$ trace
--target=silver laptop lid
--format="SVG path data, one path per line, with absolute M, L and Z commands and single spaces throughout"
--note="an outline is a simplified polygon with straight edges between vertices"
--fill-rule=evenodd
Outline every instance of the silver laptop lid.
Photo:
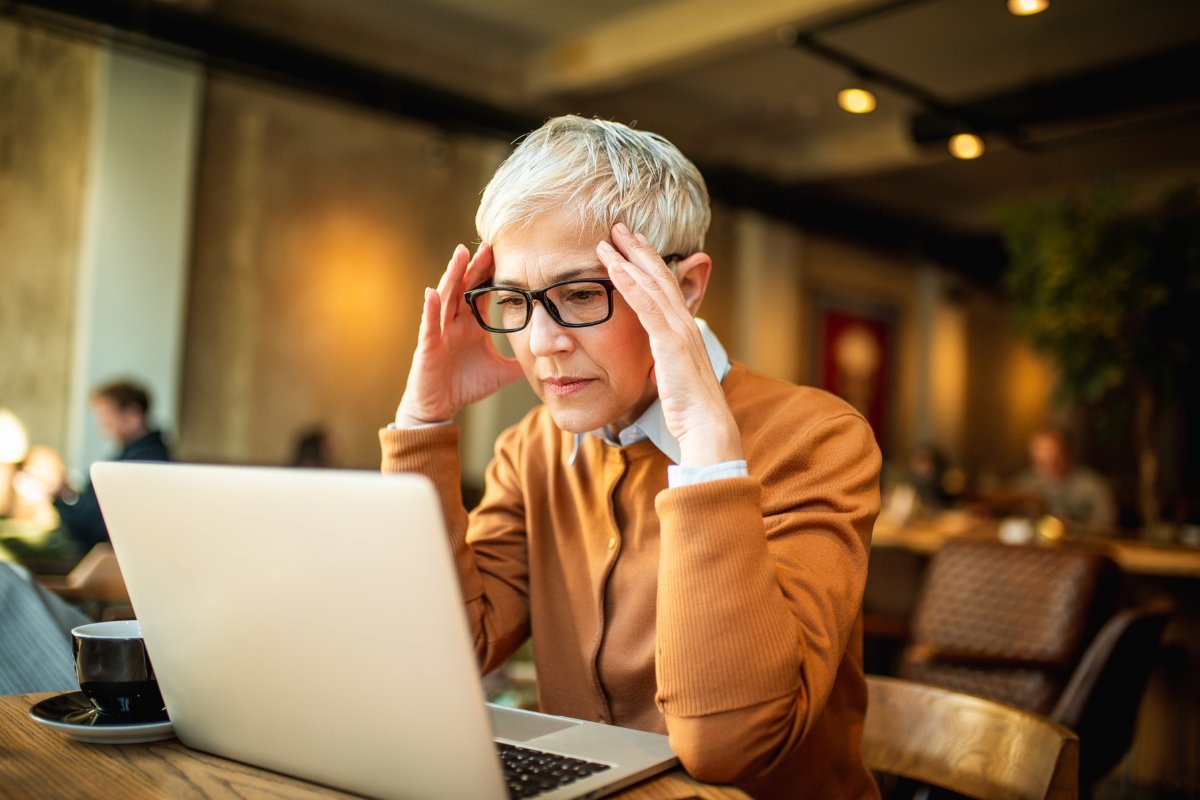
M 431 483 L 419 476 L 355 472 L 102 461 L 92 466 L 92 478 L 177 737 L 188 746 L 333 786 L 383 798 L 504 798 L 506 794 L 489 729 L 487 712 L 441 512 Z

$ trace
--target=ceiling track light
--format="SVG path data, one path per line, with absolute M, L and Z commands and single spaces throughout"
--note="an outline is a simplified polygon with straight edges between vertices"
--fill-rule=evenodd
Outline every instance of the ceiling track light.
M 1051 0 L 1007 0 L 1007 7 L 1009 12 L 1016 16 L 1030 16 L 1043 12 L 1048 9 Z
M 966 160 L 976 159 L 985 153 L 985 144 L 981 137 L 973 133 L 960 133 L 951 137 L 948 141 L 948 149 L 955 158 Z
M 931 141 L 945 142 L 951 134 L 968 130 L 987 131 L 1019 150 L 1030 152 L 1021 130 L 1002 115 L 974 105 L 960 105 L 949 102 L 922 87 L 886 70 L 861 60 L 821 41 L 815 32 L 795 34 L 792 45 L 836 66 L 856 85 L 848 86 L 838 93 L 838 105 L 849 113 L 865 114 L 876 107 L 875 97 L 865 85 L 885 86 L 890 94 L 907 98 L 925 111 L 913 118 L 935 117 L 937 131 L 931 136 L 921 138 L 913 128 L 916 142 Z M 961 158 L 976 158 L 982 155 L 985 144 L 977 134 L 958 140 L 955 156 Z M 923 0 L 895 0 L 902 3 L 919 2 Z

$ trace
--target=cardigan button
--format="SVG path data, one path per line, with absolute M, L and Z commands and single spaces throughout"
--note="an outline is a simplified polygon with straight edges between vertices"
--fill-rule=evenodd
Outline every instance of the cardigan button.
M 607 547 L 610 551 L 615 549 L 617 545 L 617 537 L 613 535 L 608 541 Z

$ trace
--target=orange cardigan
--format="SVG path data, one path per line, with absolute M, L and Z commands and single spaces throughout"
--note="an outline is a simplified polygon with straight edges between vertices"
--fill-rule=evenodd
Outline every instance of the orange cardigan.
M 756 798 L 878 797 L 877 789 L 858 752 L 867 698 L 863 676 L 861 606 L 871 531 L 879 506 L 879 452 L 869 425 L 853 408 L 826 392 L 765 378 L 736 363 L 721 384 L 741 433 L 750 476 L 667 489 L 667 457 L 646 440 L 622 448 L 585 436 L 573 464 L 568 464 L 575 437 L 556 428 L 544 407 L 537 407 L 498 439 L 481 504 L 468 516 L 461 502 L 457 427 L 382 430 L 383 471 L 413 471 L 428 474 L 439 490 L 482 670 L 496 668 L 532 634 L 541 708 L 548 712 L 666 733 L 686 769 L 701 781 L 736 784 Z

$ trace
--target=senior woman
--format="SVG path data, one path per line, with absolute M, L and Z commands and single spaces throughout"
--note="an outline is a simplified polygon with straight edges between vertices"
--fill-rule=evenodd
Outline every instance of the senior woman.
M 867 422 L 847 404 L 822 391 L 765 378 L 732 361 L 710 329 L 697 317 L 713 265 L 702 248 L 710 217 L 707 189 L 697 168 L 663 137 L 610 122 L 568 116 L 553 119 L 524 138 L 486 187 L 475 219 L 481 244 L 473 256 L 460 244 L 436 289 L 427 289 L 416 351 L 395 422 L 380 432 L 384 470 L 426 473 L 438 487 L 481 668 L 493 670 L 532 635 L 542 711 L 666 733 L 686 770 L 703 781 L 736 784 L 756 797 L 875 797 L 878 793 L 858 751 L 866 701 L 862 662 L 861 603 L 871 528 L 878 510 L 879 452 Z M 480 504 L 468 515 L 461 501 L 456 412 L 523 376 L 543 402 L 498 438 Z M 492 333 L 505 334 L 516 358 L 503 358 L 494 347 Z

